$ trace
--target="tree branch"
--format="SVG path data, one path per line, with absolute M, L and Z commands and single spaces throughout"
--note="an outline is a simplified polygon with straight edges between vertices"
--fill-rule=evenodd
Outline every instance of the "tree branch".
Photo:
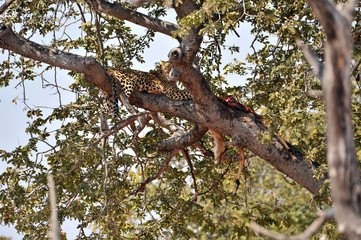
M 180 28 L 177 24 L 175 24 L 155 18 L 146 15 L 130 9 L 125 8 L 119 3 L 112 3 L 102 0 L 90 0 L 94 9 L 105 14 L 125 20 L 152 30 L 158 32 L 165 34 L 172 37 L 172 32 Z
M 91 64 L 95 64 L 95 60 L 90 57 L 83 57 L 70 53 L 62 52 L 62 51 L 38 44 L 21 37 L 13 32 L 11 28 L 7 26 L 1 26 L 0 31 L 0 46 L 1 48 L 10 50 L 23 56 L 49 64 L 55 66 L 65 69 L 83 73 L 87 73 L 88 69 L 86 68 Z
M 112 128 L 108 131 L 102 134 L 98 139 L 93 142 L 94 145 L 98 144 L 101 140 L 110 136 L 121 129 L 122 129 L 130 124 L 140 117 L 150 114 L 150 112 L 146 111 L 142 112 L 141 112 L 134 115 L 131 115 L 125 119 L 123 119 L 119 122 L 116 122 Z
M 211 117 L 205 117 L 202 113 L 197 110 L 197 106 L 191 101 L 173 101 L 165 96 L 142 93 L 134 91 L 129 99 L 131 103 L 138 107 L 157 112 L 161 112 L 167 115 L 182 118 L 208 128 L 213 129 L 221 133 L 232 137 L 234 144 L 238 146 L 243 146 L 272 165 L 277 169 L 291 178 L 314 194 L 316 194 L 324 179 L 317 181 L 313 180 L 314 170 L 314 166 L 310 163 L 299 156 L 295 156 L 293 160 L 281 144 L 275 138 L 273 144 L 268 145 L 259 141 L 259 133 L 264 131 L 265 127 L 256 121 L 255 116 L 233 109 L 231 111 L 229 106 L 221 103 L 223 107 L 222 112 L 214 112 L 213 109 L 209 109 Z
M 294 236 L 288 236 L 283 234 L 275 233 L 272 232 L 262 227 L 254 222 L 251 222 L 250 226 L 253 231 L 259 235 L 263 237 L 266 237 L 275 240 L 300 240 L 309 239 L 319 231 L 322 227 L 322 226 L 333 218 L 333 212 L 332 208 L 328 210 L 328 211 L 319 213 L 319 216 L 306 230 L 299 234 Z
M 165 152 L 171 151 L 175 149 L 182 149 L 187 147 L 188 146 L 192 145 L 200 140 L 208 130 L 207 128 L 197 125 L 187 133 L 180 135 L 174 135 L 158 144 L 156 148 L 158 152 L 159 151 L 167 151 Z
M 112 86 L 110 78 L 107 75 L 101 64 L 96 61 L 93 57 L 85 57 L 70 53 L 65 52 L 42 45 L 26 39 L 14 33 L 10 27 L 2 25 L 4 26 L 0 26 L 0 48 L 7 49 L 12 51 L 20 55 L 64 69 L 73 71 L 84 74 L 89 82 L 95 84 L 99 88 L 111 95 L 112 93 Z
M 48 174 L 47 179 L 49 187 L 49 197 L 51 213 L 50 220 L 50 227 L 49 238 L 52 240 L 60 240 L 61 238 L 59 228 L 58 214 L 57 209 L 56 198 L 55 183 L 52 175 L 50 174 Z
M 0 14 L 2 14 L 5 10 L 6 12 L 6 9 L 16 0 L 6 0 L 6 1 L 0 8 Z
M 144 191 L 145 188 L 147 184 L 148 184 L 156 179 L 158 179 L 160 176 L 165 170 L 169 164 L 171 160 L 180 150 L 174 150 L 167 155 L 161 167 L 156 174 L 150 177 L 149 177 L 141 183 L 141 184 L 138 188 L 127 195 L 121 200 L 123 200 L 127 198 L 140 192 Z
M 130 0 L 131 4 L 136 5 L 134 6 L 139 6 L 152 2 L 162 3 L 165 4 L 166 7 L 172 7 L 173 3 L 172 0 Z
M 261 144 L 258 139 L 258 133 L 264 130 L 264 127 L 259 125 L 252 114 L 248 114 L 238 111 L 230 110 L 228 105 L 220 102 L 213 94 L 199 72 L 191 66 L 191 70 L 189 74 L 193 80 L 189 82 L 189 88 L 196 92 L 195 87 L 202 86 L 205 91 L 212 95 L 201 94 L 205 97 L 199 100 L 196 104 L 191 104 L 195 101 L 173 101 L 162 95 L 146 94 L 134 91 L 129 100 L 137 106 L 157 112 L 161 112 L 168 115 L 182 118 L 232 137 L 235 143 L 245 147 L 270 163 L 277 169 L 286 174 L 314 194 L 317 194 L 320 186 L 323 180 L 314 182 L 313 177 L 314 170 L 311 164 L 302 159 L 291 161 L 289 155 L 283 152 L 284 148 L 280 144 L 275 141 L 273 145 Z M 90 57 L 83 57 L 73 54 L 64 52 L 44 46 L 38 44 L 20 37 L 13 32 L 10 28 L 3 26 L 0 30 L 0 47 L 11 50 L 21 55 L 53 65 L 62 68 L 84 73 L 88 81 L 109 94 L 112 94 L 112 85 L 104 70 L 100 64 Z
M 313 71 L 316 77 L 321 77 L 323 73 L 323 66 L 321 61 L 319 60 L 314 52 L 306 46 L 304 44 L 301 40 L 297 38 L 296 41 L 297 46 L 301 49 L 305 57 L 309 64 L 313 67 Z
M 353 76 L 355 72 L 356 72 L 361 63 L 361 57 L 355 64 L 352 69 L 351 72 L 351 76 Z
M 360 239 L 361 235 L 361 185 L 359 175 L 359 167 L 357 159 L 353 135 L 353 130 L 351 114 L 351 85 L 350 70 L 352 55 L 352 39 L 350 30 L 351 26 L 353 10 L 357 1 L 351 0 L 347 3 L 339 10 L 332 1 L 324 0 L 308 0 L 316 16 L 322 25 L 325 32 L 327 40 L 325 46 L 325 67 L 323 77 L 327 119 L 327 158 L 329 166 L 329 173 L 331 181 L 331 192 L 334 203 L 335 218 L 340 232 L 345 234 L 348 239 Z

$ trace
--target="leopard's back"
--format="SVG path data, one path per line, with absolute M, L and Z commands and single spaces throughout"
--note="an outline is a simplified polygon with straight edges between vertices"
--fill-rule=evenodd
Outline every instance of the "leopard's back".
M 118 81 L 121 89 L 120 89 L 126 97 L 129 97 L 134 89 L 141 91 L 153 93 L 161 93 L 162 91 L 160 82 L 154 74 L 149 73 L 136 70 L 128 69 L 107 69 L 108 74 L 113 78 L 113 81 Z
M 144 72 L 138 70 L 126 69 L 114 69 L 110 68 L 106 70 L 111 77 L 112 77 L 113 81 L 118 81 L 120 85 L 121 89 L 120 89 L 126 97 L 129 97 L 134 89 L 145 92 L 150 93 L 160 94 L 164 94 L 168 97 L 174 100 L 186 100 L 191 99 L 190 94 L 186 91 L 182 91 L 177 87 L 175 82 L 167 81 L 167 79 L 164 72 L 160 69 L 152 73 Z

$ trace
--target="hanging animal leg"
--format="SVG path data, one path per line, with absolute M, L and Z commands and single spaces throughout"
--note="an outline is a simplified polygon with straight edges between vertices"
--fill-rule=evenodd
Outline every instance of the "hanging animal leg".
M 223 139 L 223 135 L 211 129 L 209 129 L 211 132 L 214 138 L 214 161 L 215 165 L 219 165 L 223 156 L 227 149 L 227 147 Z
M 245 161 L 244 149 L 245 148 L 237 146 L 239 147 L 236 148 L 238 148 L 239 156 L 240 160 L 239 158 L 239 167 L 237 175 L 236 184 L 235 191 L 234 189 L 233 195 L 234 197 L 237 193 L 237 189 L 238 190 L 240 184 L 240 180 L 244 165 Z

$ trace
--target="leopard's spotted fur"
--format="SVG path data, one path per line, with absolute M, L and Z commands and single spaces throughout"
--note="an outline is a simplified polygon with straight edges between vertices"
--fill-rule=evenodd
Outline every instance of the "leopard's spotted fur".
M 144 72 L 136 70 L 128 69 L 119 69 L 121 70 L 111 68 L 107 69 L 107 73 L 112 77 L 115 82 L 119 81 L 122 93 L 128 98 L 130 96 L 134 89 L 145 92 L 150 93 L 160 94 L 164 94 L 168 97 L 174 100 L 186 100 L 191 99 L 190 94 L 186 91 L 182 91 L 177 87 L 175 82 L 167 81 L 167 74 L 169 71 L 169 62 L 161 62 L 161 66 L 158 70 L 151 72 Z
M 139 91 L 156 94 L 163 94 L 171 99 L 176 100 L 187 100 L 192 99 L 190 95 L 186 90 L 181 90 L 177 87 L 176 83 L 168 80 L 168 75 L 171 69 L 171 64 L 168 62 L 163 62 L 162 60 L 160 66 L 157 70 L 149 72 L 144 72 L 136 70 L 130 69 L 119 69 L 109 68 L 106 70 L 109 75 L 112 79 L 113 83 L 119 82 L 120 88 L 119 90 L 128 98 L 135 89 Z M 106 96 L 105 98 L 104 107 L 107 113 L 112 111 L 115 116 L 116 112 L 118 99 L 115 99 L 111 96 Z M 112 92 L 118 92 L 114 88 Z M 114 83 L 113 89 L 116 85 Z

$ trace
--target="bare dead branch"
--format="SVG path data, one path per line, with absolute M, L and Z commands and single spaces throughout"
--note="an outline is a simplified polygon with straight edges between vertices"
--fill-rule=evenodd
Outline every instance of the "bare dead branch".
M 323 92 L 319 90 L 314 90 L 310 89 L 306 91 L 306 95 L 310 97 L 314 97 L 316 98 L 323 97 Z
M 152 17 L 146 15 L 133 10 L 124 8 L 120 3 L 112 3 L 102 0 L 90 0 L 94 8 L 98 11 L 106 14 L 112 16 L 117 17 L 121 19 L 129 21 L 136 24 L 152 30 L 158 32 L 171 36 L 172 32 L 178 29 L 179 27 L 178 25 Z
M 322 226 L 333 218 L 333 210 L 332 208 L 325 212 L 321 212 L 318 214 L 319 216 L 306 230 L 299 234 L 294 236 L 288 236 L 283 234 L 275 233 L 262 227 L 254 222 L 251 222 L 250 226 L 253 231 L 257 234 L 263 237 L 266 237 L 275 240 L 302 240 L 309 239 L 319 231 L 322 227 Z
M 158 114 L 157 112 L 152 114 L 152 117 L 155 122 L 162 127 L 163 127 L 174 133 L 184 134 L 185 133 L 183 129 L 178 125 L 169 120 L 164 117 L 159 113 Z

